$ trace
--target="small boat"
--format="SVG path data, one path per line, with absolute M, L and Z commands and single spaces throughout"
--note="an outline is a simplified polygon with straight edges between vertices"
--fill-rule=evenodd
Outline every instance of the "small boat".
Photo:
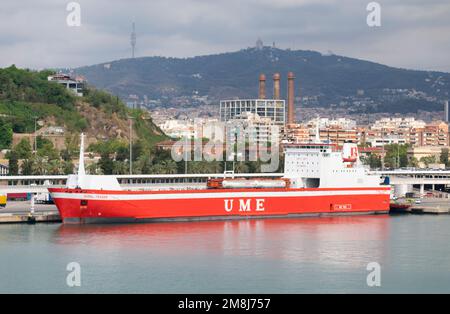
M 412 206 L 410 203 L 405 203 L 391 202 L 390 205 L 390 212 L 395 213 L 403 213 L 408 211 Z

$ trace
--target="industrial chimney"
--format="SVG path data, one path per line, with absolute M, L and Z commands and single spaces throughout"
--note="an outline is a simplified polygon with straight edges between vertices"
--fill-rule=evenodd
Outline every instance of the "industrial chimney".
M 280 75 L 279 73 L 275 73 L 273 76 L 274 86 L 274 96 L 273 98 L 277 100 L 280 99 Z
M 264 74 L 260 74 L 259 79 L 259 94 L 258 98 L 261 99 L 265 99 L 266 97 L 266 76 Z
M 445 121 L 446 123 L 450 123 L 450 114 L 449 101 L 447 101 L 449 100 L 445 101 L 444 106 L 444 115 Z
M 287 119 L 287 123 L 290 124 L 294 124 L 296 119 L 295 106 L 295 76 L 293 72 L 289 72 L 288 75 L 288 93 L 287 98 L 288 102 Z

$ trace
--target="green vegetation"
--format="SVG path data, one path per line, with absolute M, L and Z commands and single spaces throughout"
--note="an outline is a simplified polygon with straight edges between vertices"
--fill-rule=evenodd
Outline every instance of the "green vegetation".
M 0 149 L 2 149 L 9 148 L 12 142 L 13 131 L 12 128 L 12 124 L 2 119 L 0 119 Z
M 442 148 L 440 156 L 440 163 L 445 164 L 446 167 L 448 167 L 450 163 L 449 162 L 449 149 L 447 148 Z
M 83 100 L 96 108 L 101 108 L 105 110 L 108 114 L 117 113 L 120 117 L 125 119 L 127 116 L 127 108 L 117 96 L 114 96 L 104 91 L 98 90 L 93 88 L 89 88 L 84 90 L 83 95 Z
M 75 131 L 83 131 L 87 126 L 86 120 L 82 118 L 75 108 L 76 97 L 62 86 L 48 81 L 47 76 L 53 73 L 50 71 L 43 71 L 39 72 L 17 69 L 14 65 L 8 68 L 0 69 L 0 124 L 4 128 L 8 128 L 7 132 L 12 136 L 12 132 L 19 133 L 29 133 L 34 132 L 35 120 L 50 117 L 54 117 L 57 123 L 66 126 L 68 130 Z M 12 143 L 4 139 L 0 139 L 0 147 L 5 148 L 9 147 Z M 0 134 L 5 134 L 4 130 L 0 130 Z
M 70 109 L 74 106 L 75 100 L 75 96 L 74 96 L 62 86 L 48 81 L 47 77 L 53 73 L 52 71 L 42 71 L 38 72 L 19 69 L 13 65 L 8 68 L 0 69 L 0 100 L 19 101 L 30 103 L 35 103 L 54 104 L 62 108 Z
M 410 145 L 390 144 L 389 145 L 385 145 L 385 157 L 384 159 L 385 167 L 390 168 L 398 168 L 407 167 L 408 165 L 408 160 L 407 153 L 409 146 Z
M 364 165 L 369 165 L 371 169 L 377 169 L 382 167 L 382 162 L 381 157 L 375 154 L 371 153 L 366 157 L 361 159 Z
M 424 163 L 427 167 L 431 164 L 435 164 L 437 162 L 437 158 L 434 156 L 428 156 L 420 158 L 420 162 Z
M 130 110 L 117 96 L 87 86 L 83 92 L 83 97 L 76 96 L 59 84 L 47 80 L 48 76 L 55 72 L 49 71 L 34 71 L 19 69 L 14 66 L 8 68 L 0 69 L 0 149 L 10 149 L 6 156 L 9 161 L 11 174 L 66 174 L 73 173 L 74 167 L 72 161 L 78 155 L 79 137 L 79 132 L 88 131 L 91 122 L 97 118 L 91 114 L 102 113 L 102 123 L 111 124 L 118 123 L 122 129 L 127 125 L 127 117 L 133 117 L 134 128 L 133 133 L 140 139 L 133 145 L 133 149 L 136 153 L 134 161 L 139 171 L 155 171 L 159 169 L 163 169 L 168 172 L 176 171 L 172 163 L 159 161 L 159 153 L 148 160 L 140 156 L 153 152 L 153 148 L 156 143 L 168 138 L 156 127 L 143 110 Z M 129 146 L 124 140 L 111 139 L 92 145 L 92 151 L 100 154 L 101 158 L 98 164 L 90 165 L 91 173 L 128 173 Z M 64 127 L 66 131 L 65 148 L 60 151 L 55 148 L 52 142 L 44 137 L 38 136 L 36 140 L 36 152 L 33 148 L 34 144 L 27 139 L 23 139 L 12 148 L 13 133 L 32 133 L 41 127 L 37 121 L 50 122 Z

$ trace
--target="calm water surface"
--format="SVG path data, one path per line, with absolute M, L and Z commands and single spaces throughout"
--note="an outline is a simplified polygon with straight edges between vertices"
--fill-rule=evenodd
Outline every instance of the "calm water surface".
M 0 292 L 50 292 L 73 293 L 94 292 L 199 293 L 289 293 L 324 292 L 345 293 L 351 292 L 374 293 L 401 292 L 450 292 L 450 216 L 358 216 L 351 217 L 286 219 L 236 221 L 110 225 L 66 226 L 57 224 L 43 225 L 0 225 Z M 381 288 L 369 288 L 366 283 L 366 265 L 372 261 L 381 264 Z M 66 285 L 67 265 L 70 261 L 81 264 L 82 287 L 70 288 Z

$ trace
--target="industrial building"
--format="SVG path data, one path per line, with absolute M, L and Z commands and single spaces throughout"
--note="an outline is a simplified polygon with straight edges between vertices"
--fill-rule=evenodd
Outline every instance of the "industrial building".
M 263 118 L 270 118 L 276 125 L 283 126 L 285 125 L 285 100 L 267 99 L 247 99 L 245 100 L 224 100 L 220 102 L 220 120 L 223 122 L 228 122 L 234 120 L 244 120 L 248 118 L 247 113 L 256 114 Z
M 295 114 L 295 106 L 294 102 L 295 98 L 295 77 L 294 73 L 290 72 L 288 74 L 288 104 L 287 109 L 285 100 L 280 99 L 280 74 L 276 72 L 273 76 L 273 99 L 267 99 L 266 94 L 266 76 L 262 73 L 259 78 L 259 90 L 257 99 L 248 99 L 224 100 L 220 102 L 220 120 L 224 122 L 247 119 L 248 117 L 248 113 L 257 115 L 262 118 L 268 118 L 275 124 L 284 128 L 287 125 L 294 124 L 296 119 Z

